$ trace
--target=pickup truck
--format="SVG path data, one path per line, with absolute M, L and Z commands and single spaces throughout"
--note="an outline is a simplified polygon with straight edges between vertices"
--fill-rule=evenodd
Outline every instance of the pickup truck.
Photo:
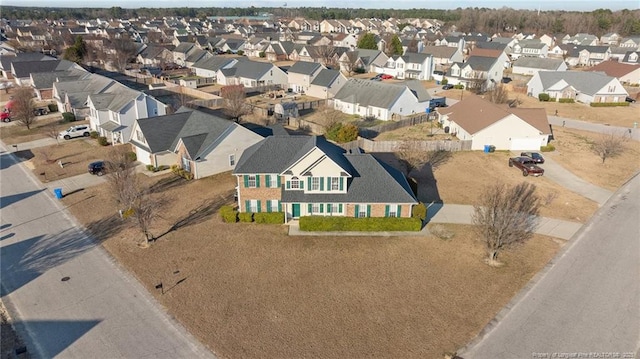
M 515 167 L 521 170 L 524 177 L 529 175 L 536 176 L 542 176 L 544 173 L 544 169 L 536 165 L 533 159 L 529 157 L 520 156 L 518 157 L 510 158 L 508 163 L 509 167 Z
M 430 100 L 429 107 L 432 109 L 438 107 L 447 107 L 446 101 L 446 97 L 442 97 L 440 98 L 434 98 Z

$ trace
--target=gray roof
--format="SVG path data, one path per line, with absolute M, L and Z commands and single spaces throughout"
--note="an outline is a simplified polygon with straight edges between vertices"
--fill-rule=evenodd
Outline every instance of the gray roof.
M 79 80 L 86 72 L 79 70 L 65 70 L 61 71 L 46 72 L 36 73 L 32 73 L 31 77 L 33 81 L 33 86 L 37 89 L 49 89 L 53 87 L 53 83 L 57 81 L 64 81 Z
M 225 66 L 235 60 L 234 58 L 223 57 L 217 56 L 213 56 L 213 57 L 201 59 L 192 65 L 192 68 L 197 68 L 209 70 L 213 71 L 217 71 Z
M 326 154 L 333 161 L 344 170 L 343 177 L 352 177 L 347 181 L 347 194 L 306 194 L 302 191 L 282 191 L 282 202 L 320 202 L 381 203 L 416 203 L 415 199 L 405 177 L 400 172 L 377 160 L 369 154 L 347 154 L 345 150 L 334 144 L 327 142 L 323 137 L 313 136 L 270 136 L 245 150 L 238 162 L 233 174 L 281 174 L 303 156 L 316 147 Z
M 422 53 L 429 54 L 433 55 L 434 58 L 445 58 L 449 59 L 450 58 L 455 54 L 458 49 L 457 47 L 442 46 L 425 46 L 422 51 Z
M 468 59 L 461 67 L 470 66 L 473 70 L 480 71 L 489 71 L 497 59 L 497 58 L 492 57 L 474 56 L 470 56 Z
M 383 108 L 390 108 L 408 87 L 413 89 L 406 84 L 395 84 L 353 78 L 348 80 L 346 84 L 335 94 L 335 99 L 354 104 L 358 103 L 361 106 L 371 106 Z M 417 101 L 420 98 L 416 96 Z M 415 91 L 412 92 L 416 95 Z
M 287 72 L 292 73 L 296 73 L 308 75 L 312 75 L 314 73 L 319 69 L 322 68 L 322 65 L 318 63 L 312 62 L 302 61 L 298 61 L 292 65 Z
M 182 42 L 173 50 L 173 52 L 180 53 L 186 53 L 190 51 L 195 45 L 194 43 Z
M 26 53 L 18 53 L 15 55 L 10 55 L 12 56 L 6 55 L 0 56 L 0 67 L 6 70 L 10 70 L 11 64 L 15 62 L 32 61 L 51 61 L 56 60 L 55 58 L 41 53 L 28 52 Z
M 243 60 L 245 61 L 240 61 L 232 68 L 236 69 L 235 76 L 252 79 L 258 79 L 272 69 L 277 68 L 272 63 L 264 62 L 260 62 L 248 60 Z
M 593 95 L 603 88 L 606 84 L 615 79 L 614 77 L 608 76 L 602 73 L 598 72 L 568 71 L 542 71 L 538 73 L 542 82 L 543 90 L 547 89 L 558 82 L 564 80 L 578 91 L 589 95 Z
M 477 48 L 488 49 L 499 50 L 503 51 L 507 48 L 508 42 L 505 43 L 497 41 L 480 41 L 482 42 L 477 42 L 475 47 Z M 511 39 L 509 38 L 509 40 L 513 40 Z
M 365 66 L 369 66 L 377 58 L 382 54 L 382 52 L 378 50 L 364 49 L 357 49 L 352 52 L 355 54 L 356 58 L 358 58 L 362 60 Z
M 425 62 L 427 58 L 432 57 L 432 55 L 424 53 L 420 53 L 408 52 L 402 56 L 402 58 L 405 62 L 406 63 L 414 63 L 421 64 Z
M 226 135 L 238 125 L 231 121 L 203 112 L 183 107 L 173 114 L 136 120 L 147 142 L 149 150 L 153 153 L 168 151 L 175 151 L 181 139 L 191 158 L 195 160 L 205 156 L 215 148 Z M 147 147 L 134 140 L 131 141 L 137 146 Z
M 75 63 L 65 60 L 55 60 L 51 61 L 28 61 L 14 62 L 12 65 L 15 72 L 15 76 L 19 78 L 23 78 L 28 77 L 32 73 L 44 72 L 61 71 L 69 69 L 73 67 Z
M 185 58 L 185 62 L 189 62 L 194 63 L 204 58 L 214 57 L 208 51 L 200 49 L 195 49 L 194 52 L 189 55 Z
M 420 81 L 416 80 L 413 80 L 405 82 L 406 86 L 409 88 L 416 98 L 417 98 L 418 102 L 423 102 L 431 100 L 431 97 L 425 87 L 424 87 Z
M 310 84 L 323 87 L 328 87 L 340 76 L 340 72 L 336 70 L 322 69 Z
M 562 59 L 546 58 L 528 57 L 524 56 L 518 58 L 513 64 L 514 68 L 516 66 L 522 67 L 535 68 L 545 70 L 557 70 L 564 60 Z

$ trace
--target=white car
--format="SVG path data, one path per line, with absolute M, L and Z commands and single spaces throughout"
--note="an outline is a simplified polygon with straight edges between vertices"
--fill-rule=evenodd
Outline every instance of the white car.
M 78 126 L 73 126 L 66 130 L 59 133 L 59 137 L 68 140 L 72 138 L 81 137 L 86 137 L 90 136 L 90 130 L 89 126 L 85 125 L 76 125 Z

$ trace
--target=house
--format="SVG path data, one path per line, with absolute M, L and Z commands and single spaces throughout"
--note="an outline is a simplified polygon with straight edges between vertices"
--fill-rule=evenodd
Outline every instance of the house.
M 536 109 L 528 108 L 511 108 L 505 105 L 497 105 L 476 95 L 470 95 L 450 107 L 437 109 L 440 123 L 459 139 L 472 141 L 471 150 L 482 150 L 487 145 L 493 145 L 498 150 L 520 151 L 525 150 L 540 150 L 541 146 L 547 145 L 551 132 L 545 109 L 541 108 Z
M 457 62 L 463 62 L 464 58 L 462 52 L 459 48 L 448 47 L 444 46 L 425 46 L 421 52 L 429 55 L 433 56 L 433 60 L 434 64 L 436 70 L 442 70 L 448 68 L 452 63 Z
M 588 71 L 598 72 L 602 72 L 609 76 L 617 78 L 622 84 L 636 85 L 640 85 L 640 64 L 633 65 L 629 64 L 621 63 L 614 61 L 605 61 L 587 70 Z
M 529 57 L 524 56 L 517 59 L 512 65 L 512 74 L 529 75 L 533 75 L 539 71 L 566 71 L 568 68 L 566 64 L 562 59 Z
M 640 64 L 640 51 L 629 51 L 625 53 L 624 57 L 621 62 L 623 63 L 630 64 Z
M 12 65 L 14 62 L 35 61 L 55 61 L 56 58 L 40 53 L 30 52 L 24 53 L 18 53 L 14 55 L 4 55 L 0 56 L 0 69 L 2 72 L 2 76 L 6 79 L 13 79 L 14 77 L 12 71 Z
M 219 69 L 216 74 L 216 79 L 219 84 L 226 85 L 235 85 L 242 84 L 246 88 L 255 88 L 267 86 L 279 86 L 283 89 L 288 83 L 288 79 L 287 75 L 283 70 L 271 63 L 252 61 L 245 58 L 241 58 L 242 60 L 238 61 L 231 66 Z
M 389 58 L 383 72 L 400 79 L 430 80 L 434 68 L 433 57 L 429 54 L 408 52 L 401 56 L 397 55 Z
M 623 38 L 620 42 L 619 46 L 622 47 L 634 49 L 639 49 L 640 47 L 640 39 L 639 35 L 634 37 L 629 37 Z
M 618 79 L 599 72 L 571 71 L 538 71 L 527 84 L 528 95 L 536 97 L 541 93 L 548 93 L 551 99 L 569 98 L 582 103 L 589 104 L 593 102 L 624 102 L 628 94 Z
M 334 34 L 333 39 L 333 46 L 338 47 L 343 47 L 352 50 L 356 49 L 358 40 L 356 36 L 352 34 L 351 34 L 337 33 L 339 34 Z
M 485 90 L 493 88 L 498 83 L 502 80 L 504 69 L 509 66 L 509 61 L 507 55 L 503 52 L 497 58 L 493 57 L 473 56 L 469 57 L 467 61 L 463 63 L 453 63 L 445 75 L 450 84 L 462 84 L 467 88 Z
M 173 54 L 170 50 L 163 46 L 153 45 L 148 45 L 144 50 L 137 55 L 136 60 L 137 62 L 146 66 L 165 68 L 163 67 L 168 64 L 173 63 Z
M 288 88 L 292 88 L 294 92 L 303 93 L 309 89 L 311 83 L 324 67 L 320 63 L 302 61 L 298 61 L 291 66 L 287 71 L 288 81 Z
M 417 113 L 423 113 L 428 106 L 431 98 L 420 82 L 415 80 L 402 83 L 390 83 L 352 78 L 334 95 L 334 108 L 342 112 L 363 117 L 371 116 L 385 121 L 397 119 Z
M 600 37 L 600 44 L 605 45 L 613 46 L 617 46 L 619 45 L 621 40 L 622 40 L 622 36 L 614 32 L 610 32 L 605 34 Z
M 326 99 L 334 98 L 335 94 L 346 84 L 348 80 L 340 71 L 328 69 L 322 69 L 314 78 L 306 91 L 306 95 L 309 96 Z
M 403 174 L 378 160 L 370 154 L 364 154 L 359 151 L 348 152 L 320 136 L 270 136 L 243 151 L 233 174 L 237 179 L 237 201 L 239 212 L 285 212 L 285 221 L 311 215 L 323 216 L 360 217 L 410 217 L 412 209 L 417 201 Z
M 610 59 L 611 51 L 609 46 L 590 46 L 568 45 L 562 48 L 564 48 L 566 56 L 565 60 L 569 66 L 593 66 L 603 61 L 607 61 Z
M 185 66 L 185 59 L 193 52 L 197 49 L 196 44 L 187 42 L 182 42 L 175 47 L 172 52 L 173 54 L 173 62 L 181 66 Z
M 73 62 L 65 60 L 54 60 L 50 61 L 16 61 L 11 64 L 11 74 L 18 86 L 32 86 L 31 77 L 31 73 L 40 73 L 47 72 L 64 71 L 73 69 L 78 70 L 83 70 L 80 66 Z
M 538 39 L 534 39 L 530 40 L 521 40 L 517 43 L 513 45 L 513 48 L 511 54 L 511 58 L 515 60 L 522 56 L 537 57 L 546 58 L 548 55 L 549 46 Z
M 135 123 L 131 132 L 130 142 L 135 149 L 138 161 L 155 167 L 177 165 L 193 174 L 194 178 L 198 179 L 234 169 L 244 150 L 264 138 L 260 135 L 232 121 L 220 118 L 202 111 L 182 107 L 174 114 L 138 119 Z
M 49 100 L 53 99 L 53 83 L 60 81 L 73 81 L 78 80 L 87 75 L 87 72 L 82 69 L 70 69 L 72 70 L 61 71 L 45 72 L 31 73 L 31 84 L 35 91 L 38 100 Z
M 353 71 L 360 70 L 366 72 L 381 72 L 388 60 L 388 56 L 383 52 L 378 50 L 362 49 L 357 49 L 353 51 L 344 52 L 339 59 L 340 67 L 341 71 L 348 73 Z
M 154 98 L 142 92 L 131 89 L 117 82 L 101 93 L 89 94 L 86 102 L 89 109 L 89 124 L 92 130 L 98 132 L 100 136 L 106 137 L 110 143 L 114 144 L 121 143 L 125 143 L 129 141 L 134 123 L 138 119 L 162 115 L 166 114 L 166 105 Z
M 53 88 L 52 97 L 56 102 L 60 112 L 72 112 L 78 120 L 85 119 L 89 114 L 89 108 L 87 104 L 88 95 L 94 93 L 100 93 L 104 92 L 116 83 L 115 81 L 100 75 L 88 74 L 77 79 L 61 79 L 57 82 L 53 83 Z
M 228 57 L 214 56 L 215 57 L 204 58 L 198 61 L 191 66 L 191 69 L 195 71 L 195 75 L 200 77 L 216 79 L 216 75 L 219 70 L 225 68 L 231 67 L 239 61 L 239 58 L 232 58 Z

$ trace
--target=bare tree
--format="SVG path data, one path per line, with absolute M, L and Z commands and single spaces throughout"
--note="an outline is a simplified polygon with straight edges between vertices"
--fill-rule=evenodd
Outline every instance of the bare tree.
M 56 141 L 59 146 L 59 134 L 60 130 L 58 125 L 55 121 L 47 124 L 46 128 L 46 132 L 47 136 L 51 138 L 56 140 Z
M 505 88 L 502 84 L 498 84 L 489 91 L 487 93 L 488 100 L 496 104 L 503 104 L 508 102 L 509 101 L 508 94 L 507 90 Z
M 352 51 L 348 52 L 346 52 L 345 55 L 346 60 L 345 61 L 341 61 L 341 65 L 344 70 L 347 74 L 347 75 L 351 76 L 356 69 L 357 68 L 358 58 L 356 52 Z
M 136 174 L 134 164 L 128 155 L 128 146 L 122 146 L 112 147 L 105 159 L 105 166 L 107 177 L 107 182 L 111 192 L 118 204 L 120 210 L 124 212 L 131 210 L 133 205 L 137 198 L 140 192 L 140 186 Z
M 408 177 L 412 171 L 421 167 L 427 162 L 427 151 L 421 149 L 417 143 L 413 142 L 405 141 L 400 145 L 399 149 L 396 153 L 397 157 L 404 167 L 407 175 Z
M 531 238 L 538 224 L 538 216 L 541 203 L 541 198 L 537 195 L 535 185 L 527 182 L 523 182 L 514 186 L 508 186 L 503 183 L 498 183 L 488 186 L 481 195 L 479 204 L 474 205 L 474 212 L 472 216 L 472 221 L 480 238 L 485 242 L 489 265 L 497 264 L 497 255 L 502 250 Z
M 319 110 L 320 117 L 318 121 L 318 124 L 322 125 L 325 131 L 325 132 L 330 128 L 337 123 L 341 122 L 344 117 L 344 113 L 338 110 L 332 108 L 324 104 Z
M 426 151 L 426 163 L 430 164 L 433 169 L 437 168 L 447 162 L 452 156 L 452 152 L 444 150 L 436 150 L 432 151 Z
M 245 102 L 246 95 L 245 90 L 243 85 L 229 85 L 221 88 L 221 96 L 224 100 L 224 112 L 238 122 L 240 121 L 240 117 L 248 113 L 248 108 Z
M 154 237 L 150 230 L 153 222 L 159 216 L 162 203 L 158 200 L 152 197 L 148 190 L 140 191 L 132 204 L 131 211 L 131 215 L 136 221 L 140 230 L 143 233 L 144 237 L 143 245 L 147 246 L 150 240 L 154 240 Z
M 329 44 L 330 45 L 323 45 L 315 47 L 316 52 L 323 65 L 327 67 L 333 67 L 335 64 L 335 59 L 336 51 L 333 45 Z
M 17 89 L 12 99 L 13 103 L 11 109 L 11 117 L 29 129 L 36 122 L 34 99 L 33 101 L 34 93 L 32 88 L 23 86 Z
M 618 156 L 622 154 L 626 148 L 626 143 L 628 138 L 623 135 L 617 134 L 613 132 L 609 132 L 611 133 L 602 134 L 596 138 L 596 139 L 591 145 L 592 151 L 596 154 L 602 159 L 602 163 L 604 164 L 607 158 L 613 158 Z
M 118 71 L 121 71 L 125 69 L 127 64 L 133 59 L 136 54 L 137 48 L 134 42 L 130 38 L 126 37 L 122 37 L 111 40 L 113 51 L 113 62 Z

